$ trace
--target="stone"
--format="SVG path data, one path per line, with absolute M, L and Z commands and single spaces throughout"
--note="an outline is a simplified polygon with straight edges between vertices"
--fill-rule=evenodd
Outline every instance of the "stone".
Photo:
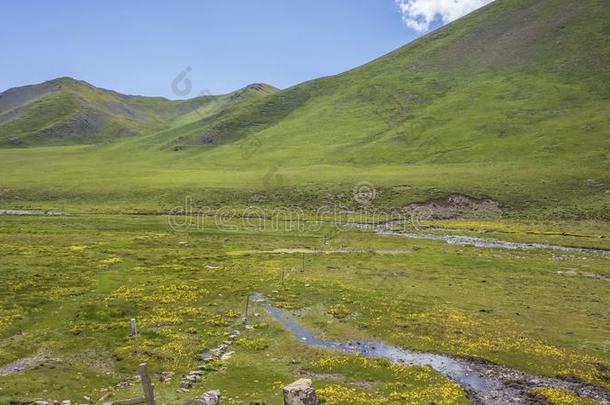
M 283 388 L 284 400 L 284 405 L 319 405 L 319 400 L 313 387 L 311 379 L 299 379 Z
M 185 376 L 182 381 L 188 381 L 192 383 L 196 382 L 200 377 L 196 375 L 192 375 L 190 374 L 186 376 Z
M 98 400 L 98 402 L 106 402 L 106 400 L 110 398 L 113 394 L 113 392 L 111 391 L 109 391 L 104 394 Z
M 234 351 L 230 351 L 223 354 L 220 359 L 223 361 L 229 360 L 232 356 L 234 353 Z
M 185 405 L 218 405 L 220 401 L 221 395 L 220 391 L 215 390 L 213 391 L 209 391 L 200 396 L 186 402 Z
M 134 384 L 134 383 L 128 380 L 124 381 L 122 381 L 116 384 L 115 383 L 115 388 L 120 388 L 118 389 L 125 388 L 135 385 Z
M 170 371 L 165 371 L 160 373 L 160 379 L 159 377 L 160 382 L 166 382 L 171 380 L 175 374 L 174 372 Z

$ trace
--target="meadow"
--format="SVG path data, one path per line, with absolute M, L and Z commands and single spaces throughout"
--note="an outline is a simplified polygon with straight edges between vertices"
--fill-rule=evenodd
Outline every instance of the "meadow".
M 117 383 L 131 379 L 141 361 L 149 363 L 159 403 L 180 403 L 207 389 L 221 389 L 225 403 L 282 403 L 281 387 L 303 375 L 311 376 L 321 398 L 328 404 L 469 403 L 465 391 L 429 367 L 392 365 L 386 362 L 309 347 L 294 338 L 266 314 L 260 303 L 250 303 L 248 328 L 244 327 L 245 298 L 256 291 L 266 295 L 276 306 L 291 310 L 303 324 L 329 338 L 381 340 L 414 350 L 480 359 L 541 375 L 577 379 L 608 388 L 610 349 L 608 338 L 610 265 L 608 256 L 544 251 L 518 251 L 448 245 L 440 241 L 415 240 L 328 225 L 302 230 L 278 228 L 267 221 L 237 220 L 222 224 L 173 230 L 165 216 L 141 215 L 74 214 L 60 217 L 0 216 L 0 264 L 4 275 L 2 279 L 0 364 L 9 364 L 20 359 L 34 359 L 26 369 L 0 377 L 0 402 L 31 399 L 72 399 L 73 403 L 86 403 L 84 396 L 96 400 L 111 392 L 111 400 L 139 396 L 139 385 L 116 388 Z M 587 247 L 608 247 L 606 224 L 586 222 L 529 224 L 481 220 L 477 222 L 436 224 L 508 235 L 518 241 L 542 241 Z M 199 354 L 220 344 L 234 328 L 242 331 L 231 349 L 234 356 L 220 362 L 187 394 L 176 393 L 182 375 L 200 364 Z M 538 394 L 562 404 L 573 394 L 542 388 Z M 141 334 L 130 337 L 129 319 L 136 317 Z M 163 370 L 177 373 L 168 383 L 157 381 Z

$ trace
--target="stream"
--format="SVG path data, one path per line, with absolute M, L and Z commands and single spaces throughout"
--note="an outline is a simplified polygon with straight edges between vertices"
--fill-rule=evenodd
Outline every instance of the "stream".
M 461 235 L 438 234 L 420 233 L 412 233 L 400 231 L 389 230 L 383 226 L 363 224 L 347 224 L 349 226 L 361 229 L 370 229 L 375 231 L 380 235 L 394 235 L 414 239 L 437 240 L 444 241 L 449 244 L 456 245 L 471 246 L 487 248 L 496 248 L 512 250 L 550 250 L 575 253 L 590 253 L 610 256 L 610 250 L 591 248 L 581 248 L 557 245 L 538 243 L 514 242 L 504 241 L 495 239 Z
M 261 294 L 256 293 L 252 295 L 253 301 L 263 303 L 266 311 L 272 319 L 278 321 L 298 339 L 307 345 L 370 357 L 384 358 L 398 364 L 409 365 L 429 366 L 461 386 L 474 404 L 496 405 L 501 404 L 539 404 L 544 403 L 528 394 L 529 389 L 536 387 L 555 387 L 571 390 L 581 397 L 595 399 L 604 404 L 610 404 L 610 391 L 584 383 L 531 375 L 524 372 L 495 365 L 479 360 L 453 357 L 441 354 L 415 352 L 382 342 L 350 341 L 327 340 L 317 336 L 299 323 L 289 311 L 274 307 L 272 303 Z
M 34 216 L 38 215 L 39 216 L 43 215 L 50 216 L 61 216 L 65 214 L 62 212 L 49 211 L 31 210 L 27 210 L 5 209 L 0 209 L 0 215 L 13 215 L 22 216 L 26 215 L 29 216 Z
M 38 353 L 32 357 L 28 357 L 17 360 L 12 363 L 0 367 L 0 377 L 9 375 L 20 371 L 30 367 L 35 364 L 40 362 L 44 360 L 44 356 L 40 353 Z

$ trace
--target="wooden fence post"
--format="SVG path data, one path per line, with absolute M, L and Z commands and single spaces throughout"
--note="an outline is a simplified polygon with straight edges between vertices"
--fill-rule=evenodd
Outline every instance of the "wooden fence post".
M 114 405 L 136 405 L 138 404 L 155 405 L 154 394 L 154 386 L 151 382 L 146 363 L 139 364 L 139 375 L 141 379 L 141 382 L 143 389 L 144 396 L 130 399 L 113 401 L 111 404 Z
M 134 336 L 138 334 L 137 326 L 136 321 L 137 320 L 133 318 L 130 320 L 131 330 L 131 335 Z
M 249 302 L 250 295 L 249 293 L 246 297 L 245 315 L 244 318 L 244 324 L 247 325 L 248 318 Z
M 154 387 L 151 382 L 148 372 L 147 366 L 146 362 L 139 365 L 139 372 L 143 388 L 144 396 L 145 401 L 146 405 L 155 405 L 154 394 Z

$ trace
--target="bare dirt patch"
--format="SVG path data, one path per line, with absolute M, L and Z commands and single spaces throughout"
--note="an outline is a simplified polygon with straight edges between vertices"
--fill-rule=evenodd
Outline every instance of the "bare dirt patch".
M 603 275 L 597 273 L 577 271 L 575 270 L 559 270 L 558 269 L 557 274 L 566 276 L 571 277 L 580 277 L 589 278 L 607 281 L 610 281 L 610 278 L 607 277 Z
M 501 215 L 502 211 L 499 206 L 498 202 L 488 198 L 475 198 L 463 195 L 455 194 L 444 198 L 430 200 L 423 202 L 410 204 L 402 208 L 403 211 L 412 215 L 418 215 L 424 219 L 448 219 L 466 217 L 497 217 Z

